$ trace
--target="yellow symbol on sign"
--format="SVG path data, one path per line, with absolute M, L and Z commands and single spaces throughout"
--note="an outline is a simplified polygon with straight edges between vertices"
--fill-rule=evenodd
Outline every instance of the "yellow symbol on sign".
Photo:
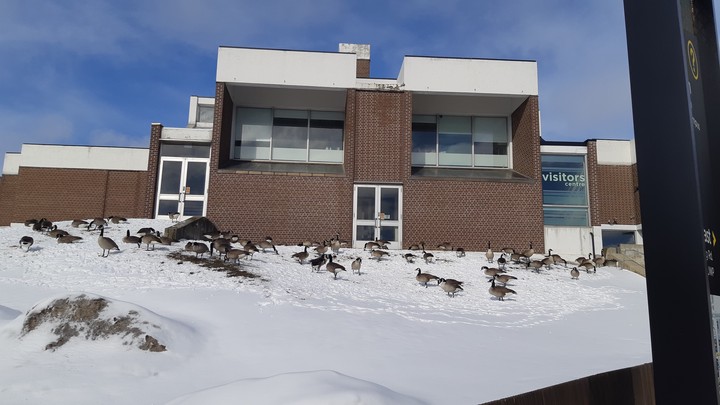
M 714 231 L 712 231 L 712 242 L 713 248 L 716 244 L 716 237 L 714 233 Z
M 699 78 L 699 65 L 696 51 L 692 42 L 692 41 L 688 40 L 687 46 L 688 50 L 688 60 L 693 78 L 696 80 Z

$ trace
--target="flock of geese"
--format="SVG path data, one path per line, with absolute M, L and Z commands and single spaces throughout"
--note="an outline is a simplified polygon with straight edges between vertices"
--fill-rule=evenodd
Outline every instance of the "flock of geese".
M 482 266 L 480 270 L 488 277 L 490 295 L 501 302 L 509 294 L 518 294 L 515 290 L 508 288 L 507 284 L 518 279 L 508 273 L 507 267 L 522 268 L 538 273 L 556 266 L 568 267 L 568 261 L 549 250 L 547 255 L 539 259 L 530 241 L 529 248 L 521 251 L 511 248 L 501 248 L 498 258 L 488 242 L 485 258 L 489 264 L 494 263 L 497 267 Z M 216 253 L 223 261 L 238 264 L 241 259 L 251 259 L 255 253 L 271 251 L 279 254 L 271 236 L 257 243 L 239 237 L 231 232 L 217 232 L 204 235 L 208 242 L 188 241 L 183 250 L 194 254 L 199 259 L 206 254 L 211 257 Z M 341 249 L 349 247 L 350 243 L 339 238 L 338 234 L 320 243 L 307 240 L 298 243 L 304 250 L 291 254 L 290 259 L 302 264 L 309 264 L 312 272 L 321 272 L 323 267 L 336 279 L 341 272 L 347 271 L 343 265 L 335 261 Z M 101 250 L 100 257 L 108 257 L 112 250 L 120 250 L 118 244 L 104 233 L 108 224 L 128 224 L 127 218 L 113 216 L 106 218 L 95 218 L 91 220 L 72 220 L 71 227 L 87 231 L 100 230 L 97 243 Z M 139 247 L 145 246 L 145 250 L 154 250 L 156 245 L 171 245 L 176 242 L 152 228 L 141 228 L 133 235 L 127 230 L 121 242 Z M 73 243 L 84 239 L 57 228 L 56 224 L 44 218 L 39 220 L 31 219 L 26 221 L 25 225 L 54 239 L 59 243 Z M 415 280 L 427 289 L 429 282 L 434 282 L 451 297 L 464 290 L 464 282 L 451 278 L 440 277 L 416 268 Z M 619 265 L 616 260 L 590 254 L 586 257 L 579 257 L 574 260 L 575 264 L 570 270 L 571 279 L 578 279 L 582 270 L 595 273 L 599 266 Z M 425 242 L 409 246 L 408 253 L 400 254 L 409 264 L 422 259 L 426 264 L 435 263 L 435 255 L 427 251 Z M 388 241 L 376 239 L 364 245 L 363 252 L 368 252 L 369 258 L 379 261 L 389 257 Z M 453 247 L 448 242 L 435 246 L 438 251 L 453 251 L 459 259 L 467 255 L 462 247 Z M 34 244 L 33 236 L 23 236 L 19 242 L 20 249 L 28 252 Z M 361 274 L 362 258 L 357 257 L 349 264 L 353 274 Z M 177 214 L 174 219 L 169 213 L 170 220 L 177 220 Z

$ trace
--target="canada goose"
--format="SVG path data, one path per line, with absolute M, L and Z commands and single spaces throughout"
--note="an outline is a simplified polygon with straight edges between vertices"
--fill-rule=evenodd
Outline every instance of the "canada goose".
M 251 259 L 252 259 L 254 253 L 260 252 L 259 251 L 258 247 L 254 244 L 248 241 L 243 247 L 243 250 L 247 252 Z
M 427 283 L 432 280 L 437 280 L 439 285 L 439 277 L 436 276 L 429 273 L 422 273 L 420 268 L 417 268 L 418 273 L 416 276 L 416 280 L 427 288 Z
M 603 267 L 606 259 L 602 256 L 599 256 L 593 255 L 593 259 L 592 260 L 596 267 Z
M 43 220 L 44 219 L 39 220 L 32 225 L 32 230 L 40 232 L 42 227 L 41 224 Z
M 494 277 L 495 275 L 505 273 L 505 271 L 497 268 L 490 268 L 487 266 L 482 266 L 481 268 L 486 276 L 490 277 Z
M 80 219 L 76 219 L 71 222 L 71 226 L 75 228 L 86 227 L 89 223 L 86 221 Z
M 184 248 L 185 251 L 193 251 L 193 243 L 191 242 L 187 242 Z M 139 245 L 138 243 L 138 247 L 140 247 Z M 129 234 L 129 231 L 128 232 Z
M 456 247 L 455 250 L 457 258 L 458 257 L 464 257 L 466 256 L 466 252 L 465 252 L 464 248 L 460 247 Z
M 180 216 L 180 213 L 176 211 L 174 212 L 168 212 L 168 216 L 172 223 L 173 222 L 177 222 Z
M 488 262 L 491 263 L 493 262 L 494 257 L 494 253 L 491 248 L 491 242 L 488 242 L 487 246 L 487 250 L 485 255 Z
M 65 231 L 57 228 L 57 225 L 53 225 L 51 230 L 48 232 L 48 236 L 52 237 L 53 238 L 57 238 L 58 235 L 63 236 L 68 235 L 68 232 Z
M 341 265 L 332 261 L 332 255 L 327 255 L 329 260 L 326 266 L 326 270 L 334 274 L 334 279 L 336 279 L 339 272 L 346 271 L 346 269 Z
M 114 249 L 119 251 L 120 250 L 118 246 L 112 239 L 108 237 L 104 237 L 104 232 L 105 226 L 100 224 L 97 228 L 101 230 L 97 240 L 99 245 L 102 249 L 102 257 L 108 257 L 110 250 Z
M 372 250 L 376 248 L 380 248 L 380 244 L 372 241 L 370 242 L 365 243 L 363 250 Z
M 361 258 L 357 258 L 352 262 L 351 266 L 353 273 L 354 274 L 357 270 L 358 275 L 360 275 L 362 260 Z
M 224 243 L 226 244 L 222 244 L 215 246 L 215 250 L 217 251 L 220 258 L 224 255 L 226 255 L 229 250 L 233 249 L 231 244 L 229 243 Z M 210 246 L 210 251 L 212 257 L 212 253 L 214 245 L 212 243 Z
M 325 254 L 310 260 L 311 267 L 311 271 L 319 271 L 321 266 L 327 262 L 327 258 Z
M 375 238 L 375 243 L 376 243 L 380 246 L 386 245 L 390 243 L 390 241 L 388 240 Z
M 579 277 L 579 272 L 577 268 L 578 267 L 573 267 L 573 268 L 570 272 L 572 280 L 573 279 L 578 279 Z
M 82 240 L 82 237 L 70 235 L 69 234 L 65 235 L 59 234 L 56 237 L 57 242 L 60 243 L 72 243 L 79 240 Z
M 237 264 L 238 264 L 240 259 L 248 257 L 248 253 L 243 250 L 239 249 L 231 249 L 226 252 L 225 253 L 225 257 L 224 261 L 232 260 Z
M 515 249 L 514 248 L 504 247 L 506 248 L 502 248 L 501 251 L 509 255 L 516 253 Z
M 526 268 L 530 269 L 530 268 L 534 271 L 539 273 L 540 270 L 544 264 L 542 261 L 537 260 L 533 260 L 528 262 L 527 261 Z
M 37 223 L 39 221 L 36 219 L 28 219 L 24 221 L 24 225 L 27 227 L 31 227 Z
M 617 259 L 606 259 L 604 263 L 605 266 L 611 266 L 618 267 L 619 265 L 619 263 Z
M 517 277 L 509 275 L 510 274 L 497 274 L 496 276 L 495 274 L 495 279 L 499 282 L 503 283 L 503 285 L 505 285 L 511 280 L 517 280 Z
M 330 247 L 331 249 L 334 254 L 339 254 L 340 248 L 341 246 L 340 241 L 336 240 L 338 239 L 334 239 L 330 241 Z
M 371 253 L 371 258 L 373 258 L 377 260 L 378 262 L 384 257 L 390 256 L 388 255 L 390 254 L 386 251 L 382 250 L 372 250 Z
M 493 279 L 487 281 L 492 283 L 488 291 L 492 295 L 498 298 L 499 301 L 504 301 L 504 296 L 508 294 L 517 294 L 515 291 L 504 286 L 495 286 L 495 278 L 491 278 Z
M 549 269 L 555 262 L 553 258 L 551 257 L 546 257 L 541 260 L 541 263 L 544 265 Z
M 133 244 L 137 244 L 138 248 L 139 248 L 142 242 L 141 237 L 135 236 L 130 235 L 130 231 L 129 228 L 126 232 L 126 236 L 122 238 L 123 243 Z M 187 247 L 186 245 L 186 250 L 188 250 Z
M 37 231 L 46 232 L 52 230 L 53 223 L 45 218 L 41 218 L 38 222 L 33 225 L 33 230 Z
M 209 250 L 208 246 L 205 243 L 201 242 L 193 242 L 193 250 L 196 254 L 196 258 L 198 257 L 202 257 L 203 254 L 208 252 Z
M 171 245 L 176 241 L 171 238 L 160 234 L 160 231 L 156 231 L 156 236 L 160 239 L 160 243 L 163 245 L 167 245 L 169 246 Z
M 151 227 L 146 227 L 139 229 L 135 234 L 143 236 L 141 235 L 153 234 L 155 233 L 155 229 Z
M 290 257 L 297 260 L 298 260 L 300 264 L 303 264 L 304 260 L 305 260 L 309 257 L 309 253 L 307 251 L 308 246 L 304 246 L 304 251 L 295 253 Z
M 497 264 L 503 268 L 504 270 L 507 261 L 504 256 L 507 254 L 503 252 L 499 258 L 497 260 Z
M 267 249 L 273 249 L 273 251 L 277 254 L 279 254 L 274 244 L 273 243 L 272 238 L 268 236 L 265 241 L 261 241 L 256 245 L 258 249 L 262 249 L 263 253 Z
M 449 242 L 445 242 L 438 245 L 437 248 L 441 250 L 452 250 L 452 246 Z
M 552 254 L 552 249 L 549 249 L 548 252 L 548 257 L 552 257 L 554 262 L 554 264 L 559 264 L 562 262 L 566 267 L 567 265 L 567 261 L 557 254 Z
M 463 290 L 462 286 L 462 282 L 453 279 L 449 279 L 439 278 L 439 285 L 449 296 L 454 297 L 458 290 Z
M 584 257 L 585 256 L 581 256 L 575 259 L 575 263 L 580 264 L 585 263 L 583 262 L 590 260 Z
M 212 257 L 214 249 L 218 251 L 220 256 L 228 250 L 232 248 L 230 241 L 222 237 L 213 240 L 210 245 L 210 255 Z
M 434 256 L 432 253 L 426 252 L 424 249 L 423 251 L 423 259 L 425 260 L 426 264 L 428 264 L 434 261 Z
M 154 250 L 156 244 L 160 244 L 161 242 L 160 238 L 156 235 L 152 233 L 145 235 L 141 237 L 141 242 L 142 244 L 146 244 L 146 251 L 151 250 L 150 247 L 152 244 L 152 250 Z
M 511 255 L 510 253 L 510 258 L 513 263 L 517 264 L 521 263 L 521 259 L 525 257 L 518 253 L 512 253 Z
M 105 227 L 108 223 L 107 222 L 104 218 L 100 217 L 95 217 L 90 223 L 88 227 L 89 231 L 91 227 L 93 227 L 97 229 L 101 226 Z
M 127 219 L 123 217 L 115 216 L 111 216 L 107 218 L 114 224 L 125 223 L 127 222 Z
M 408 249 L 411 250 L 424 250 L 424 242 L 419 243 L 421 244 L 414 244 L 410 245 Z
M 322 255 L 327 253 L 330 248 L 330 247 L 325 244 L 324 244 L 320 246 L 316 246 L 314 250 L 315 250 L 316 253 Z
M 581 267 L 585 268 L 586 272 L 590 274 L 591 268 L 593 273 L 597 272 L 596 271 L 596 267 L 593 262 L 587 261 L 582 263 L 577 267 Z
M 523 256 L 529 260 L 531 259 L 535 252 L 534 248 L 533 250 L 532 242 L 529 243 L 529 248 L 522 252 L 522 256 Z
M 30 236 L 24 236 L 20 238 L 19 244 L 21 249 L 23 249 L 27 252 L 33 244 L 34 243 L 34 239 Z
M 407 253 L 403 255 L 403 256 L 408 263 L 414 263 L 414 260 L 418 257 L 414 254 L 410 253 Z

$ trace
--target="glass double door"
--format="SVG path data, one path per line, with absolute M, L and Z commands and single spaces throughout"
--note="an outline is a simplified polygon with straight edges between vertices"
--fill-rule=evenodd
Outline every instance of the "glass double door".
M 354 185 L 354 220 L 353 233 L 354 247 L 361 248 L 369 241 L 382 240 L 388 241 L 388 249 L 400 249 L 402 245 L 402 187 L 387 185 Z
M 180 220 L 195 216 L 205 216 L 206 208 L 209 159 L 193 158 L 162 157 L 160 164 L 160 176 L 155 217 L 160 218 L 167 218 L 168 212 L 180 212 Z

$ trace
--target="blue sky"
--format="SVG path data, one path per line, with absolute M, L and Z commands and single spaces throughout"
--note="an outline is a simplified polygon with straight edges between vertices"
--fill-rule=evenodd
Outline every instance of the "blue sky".
M 629 139 L 633 137 L 629 81 L 622 0 L 590 0 L 582 2 L 521 0 L 517 1 L 404 1 L 268 0 L 264 1 L 220 0 L 192 0 L 65 1 L 5 0 L 0 18 L 0 166 L 5 152 L 19 151 L 22 143 L 147 146 L 152 121 L 176 128 L 186 126 L 190 95 L 214 96 L 215 68 L 218 45 L 325 51 L 336 51 L 340 42 L 371 44 L 371 76 L 395 79 L 404 55 L 415 55 L 536 60 L 538 64 L 542 136 L 550 140 L 584 140 L 590 138 Z

